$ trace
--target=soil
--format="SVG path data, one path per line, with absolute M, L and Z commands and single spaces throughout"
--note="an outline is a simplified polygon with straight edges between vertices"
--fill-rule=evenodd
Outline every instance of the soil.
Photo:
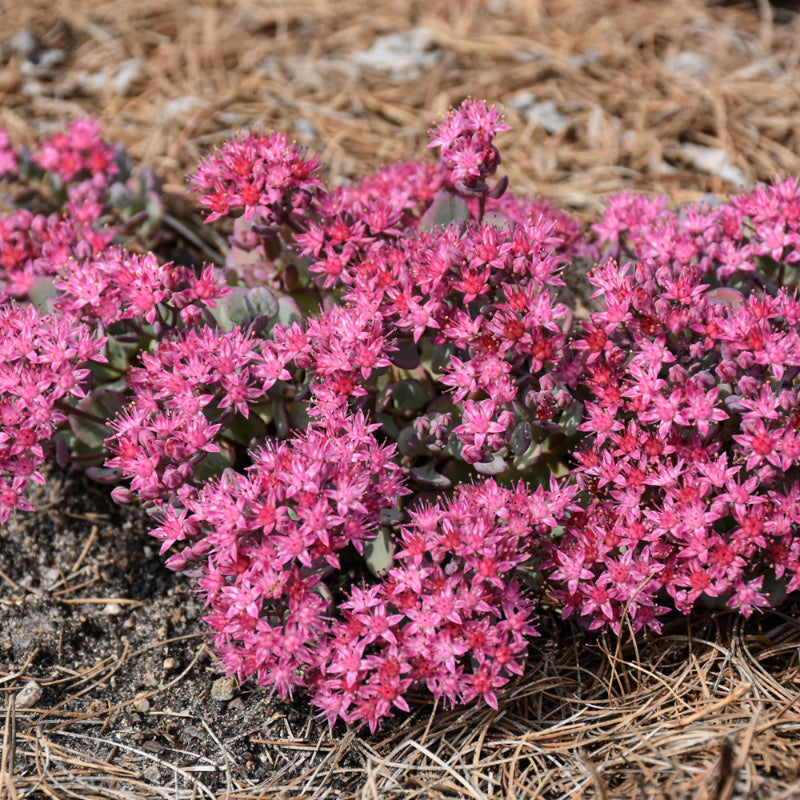
M 225 786 L 225 777 L 256 781 L 288 779 L 328 756 L 333 742 L 326 728 L 315 724 L 301 701 L 290 705 L 269 698 L 253 687 L 242 689 L 223 679 L 206 644 L 206 633 L 200 620 L 202 610 L 184 577 L 168 571 L 147 536 L 148 520 L 137 508 L 116 506 L 105 492 L 78 475 L 53 472 L 46 486 L 32 497 L 37 512 L 12 518 L 2 530 L 2 593 L 0 597 L 0 683 L 7 700 L 16 695 L 18 756 L 45 737 L 50 747 L 82 752 L 89 771 L 82 779 L 86 789 L 102 794 L 124 784 L 127 777 L 213 792 Z M 102 763 L 109 761 L 115 750 L 113 774 L 102 774 Z M 32 691 L 36 701 L 32 708 L 21 707 Z M 27 733 L 27 722 L 36 722 L 36 735 Z M 287 763 L 285 747 L 298 746 Z M 308 743 L 321 743 L 315 753 Z

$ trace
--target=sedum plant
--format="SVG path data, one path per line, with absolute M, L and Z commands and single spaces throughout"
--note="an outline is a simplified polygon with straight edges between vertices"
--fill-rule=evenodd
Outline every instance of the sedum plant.
M 496 707 L 501 688 L 522 672 L 536 631 L 536 609 L 545 603 L 591 627 L 659 631 L 662 614 L 720 602 L 748 615 L 800 586 L 798 393 L 800 306 L 793 288 L 800 222 L 798 180 L 787 179 L 734 198 L 669 211 L 663 198 L 614 197 L 591 230 L 546 203 L 513 196 L 494 139 L 508 128 L 500 110 L 469 99 L 431 128 L 439 162 L 401 162 L 339 189 L 325 186 L 317 160 L 277 133 L 243 133 L 201 161 L 191 180 L 207 222 L 228 225 L 231 244 L 223 265 L 183 266 L 123 247 L 125 227 L 111 211 L 114 196 L 132 203 L 132 188 L 90 122 L 25 157 L 0 138 L 0 172 L 20 183 L 26 158 L 52 187 L 53 221 L 32 221 L 19 193 L 4 218 L 2 322 L 10 337 L 0 368 L 0 514 L 25 507 L 24 488 L 47 457 L 89 467 L 93 476 L 113 483 L 117 501 L 145 503 L 168 566 L 193 576 L 215 647 L 226 670 L 287 697 L 303 690 L 331 725 L 338 719 L 375 729 L 397 709 L 408 711 L 408 691 L 421 686 L 448 705 L 480 700 Z M 588 319 L 576 320 L 558 294 L 574 264 L 590 259 L 596 304 Z M 48 231 L 72 226 L 61 247 Z M 146 195 L 157 184 L 140 179 Z

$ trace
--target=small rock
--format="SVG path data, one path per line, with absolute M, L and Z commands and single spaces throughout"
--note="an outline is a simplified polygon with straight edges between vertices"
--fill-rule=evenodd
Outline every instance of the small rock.
M 390 34 L 378 37 L 369 50 L 356 53 L 355 60 L 359 66 L 389 72 L 393 78 L 406 80 L 416 78 L 429 69 L 441 58 L 441 51 L 435 49 L 433 33 L 427 28 L 419 27 L 410 31 Z
M 228 677 L 220 678 L 214 681 L 211 690 L 211 698 L 222 703 L 233 699 L 236 683 L 234 675 Z
M 151 688 L 157 686 L 158 682 L 154 672 L 148 671 L 144 676 L 143 681 L 144 685 Z
M 245 707 L 243 702 L 241 698 L 237 697 L 230 701 L 227 707 L 228 711 L 242 711 Z
M 207 100 L 196 96 L 182 96 L 166 102 L 162 105 L 162 114 L 165 119 L 169 120 L 181 118 L 201 108 L 205 107 L 209 104 Z
M 143 770 L 142 775 L 144 779 L 153 783 L 159 783 L 161 779 L 159 767 L 152 765 L 147 767 Z
M 294 128 L 300 138 L 305 141 L 312 141 L 320 135 L 314 123 L 310 120 L 301 118 L 293 122 Z M 187 617 L 188 615 L 188 607 L 187 609 Z
M 126 61 L 119 65 L 116 69 L 112 81 L 112 85 L 115 91 L 120 95 L 124 96 L 130 94 L 133 85 L 143 77 L 144 71 L 144 62 L 138 58 L 134 58 Z
M 35 60 L 36 65 L 42 69 L 51 69 L 60 65 L 66 61 L 67 57 L 67 53 L 61 49 L 50 49 L 40 52 Z
M 112 602 L 105 605 L 103 611 L 103 615 L 114 616 L 118 616 L 123 613 L 123 609 L 117 602 Z
M 559 112 L 554 102 L 550 100 L 539 101 L 531 92 L 520 91 L 511 99 L 510 104 L 524 119 L 534 122 L 543 128 L 548 134 L 559 134 L 565 131 L 571 124 L 569 118 Z
M 166 671 L 173 671 L 177 669 L 179 665 L 177 659 L 171 657 L 167 657 L 163 662 L 163 669 Z
M 16 707 L 19 709 L 25 709 L 32 708 L 41 700 L 43 693 L 41 686 L 35 680 L 29 680 L 23 687 L 16 696 Z
M 132 705 L 138 712 L 145 713 L 149 711 L 150 705 L 149 701 L 146 697 L 142 696 L 137 696 L 133 701 Z
M 25 58 L 29 58 L 39 47 L 38 39 L 30 29 L 23 29 L 11 39 L 10 44 L 11 49 Z
M 720 148 L 714 148 L 687 142 L 680 145 L 681 152 L 685 159 L 691 163 L 693 167 L 702 172 L 713 174 L 733 184 L 740 186 L 747 186 L 747 179 L 741 170 L 732 163 L 726 151 Z
M 189 738 L 196 739 L 203 739 L 205 734 L 200 729 L 195 726 L 191 725 L 185 725 L 182 730 L 183 734 Z
M 43 570 L 42 575 L 42 584 L 45 586 L 47 591 L 52 590 L 53 586 L 61 579 L 61 573 L 56 567 L 50 567 Z
M 705 54 L 693 51 L 683 51 L 673 55 L 665 60 L 665 66 L 672 72 L 676 74 L 696 79 L 701 79 L 706 75 L 711 67 L 711 59 Z

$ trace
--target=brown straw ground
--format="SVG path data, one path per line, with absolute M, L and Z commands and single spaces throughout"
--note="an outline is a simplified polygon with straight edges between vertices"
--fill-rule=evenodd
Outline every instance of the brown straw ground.
M 509 687 L 498 708 L 437 709 L 425 697 L 375 735 L 320 725 L 302 699 L 282 704 L 254 688 L 227 685 L 205 644 L 199 610 L 186 580 L 163 570 L 140 513 L 120 509 L 79 477 L 56 474 L 34 498 L 38 513 L 18 516 L 0 530 L 0 696 L 3 701 L 0 800 L 67 798 L 254 800 L 258 798 L 643 798 L 721 800 L 800 797 L 800 626 L 795 605 L 745 620 L 717 611 L 669 620 L 663 635 L 634 640 L 581 632 L 545 611 L 525 676 Z M 667 193 L 678 203 L 800 171 L 800 21 L 789 11 L 765 0 L 736 4 L 618 0 L 371 0 L 208 0 L 194 4 L 172 0 L 5 0 L 0 8 L 0 121 L 17 141 L 29 141 L 83 113 L 100 118 L 109 139 L 123 142 L 135 158 L 156 167 L 173 193 L 186 191 L 185 177 L 203 153 L 244 127 L 280 128 L 321 155 L 334 182 L 357 177 L 390 160 L 423 155 L 428 124 L 468 94 L 501 104 L 515 128 L 498 142 L 515 191 L 543 195 L 589 219 L 607 195 L 629 188 Z

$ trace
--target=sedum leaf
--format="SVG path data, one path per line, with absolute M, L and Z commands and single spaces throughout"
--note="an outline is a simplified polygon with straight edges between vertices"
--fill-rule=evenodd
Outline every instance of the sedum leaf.
M 412 379 L 405 379 L 399 381 L 394 384 L 392 397 L 392 403 L 397 410 L 404 412 L 413 412 L 418 410 L 425 406 L 433 397 L 431 389 L 418 380 Z
M 464 221 L 470 219 L 470 213 L 466 202 L 460 197 L 447 190 L 442 190 L 437 193 L 429 207 L 420 219 L 419 230 L 424 231 L 429 231 L 436 227 L 445 227 L 456 221 Z

